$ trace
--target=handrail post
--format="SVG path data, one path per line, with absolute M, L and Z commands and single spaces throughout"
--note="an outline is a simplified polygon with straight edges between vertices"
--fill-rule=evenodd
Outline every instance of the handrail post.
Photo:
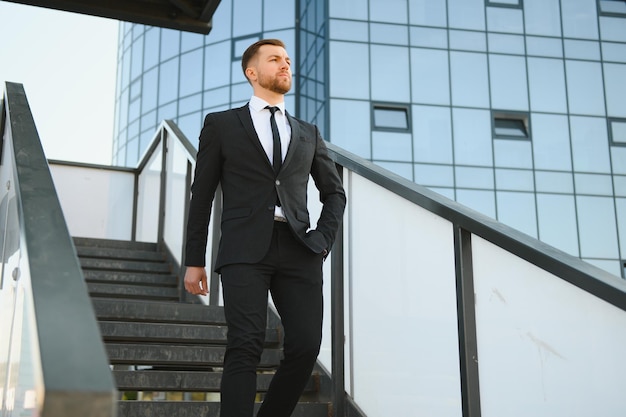
M 344 241 L 343 224 L 339 229 L 336 238 L 335 244 L 331 253 L 331 308 L 332 358 L 331 360 L 332 386 L 333 417 L 345 417 L 345 332 L 344 309 Z M 336 164 L 340 177 L 343 175 L 343 168 L 338 164 Z

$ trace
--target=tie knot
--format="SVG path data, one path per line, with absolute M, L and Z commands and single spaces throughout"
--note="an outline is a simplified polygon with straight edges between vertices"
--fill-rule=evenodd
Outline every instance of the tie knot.
M 279 111 L 279 107 L 275 106 L 266 106 L 265 108 L 269 110 L 270 111 L 273 116 L 274 114 L 278 109 Z

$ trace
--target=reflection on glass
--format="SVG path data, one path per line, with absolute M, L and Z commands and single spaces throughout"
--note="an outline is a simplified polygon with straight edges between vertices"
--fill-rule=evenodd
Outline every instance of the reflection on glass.
M 570 112 L 576 114 L 601 115 L 605 115 L 604 89 L 601 64 L 596 62 L 589 62 L 566 60 L 566 72 L 567 88 Z
M 570 195 L 548 194 L 539 193 L 536 195 L 537 201 L 537 207 L 539 230 L 539 239 L 561 250 L 574 256 L 579 256 L 578 239 L 578 228 L 576 218 L 576 210 L 574 197 Z
M 610 173 L 609 140 L 608 139 L 606 119 L 602 118 L 586 117 L 570 117 L 572 150 L 575 170 L 581 172 Z
M 537 237 L 537 226 L 535 198 L 533 193 L 511 192 L 497 192 L 496 198 L 497 204 L 497 215 L 499 221 L 525 233 L 533 237 Z
M 372 140 L 373 144 L 372 149 L 373 159 L 395 161 L 412 162 L 411 134 L 392 132 L 381 132 L 377 131 L 372 133 Z
M 626 65 L 605 63 L 604 66 L 604 80 L 605 86 L 608 116 L 619 117 L 623 118 L 626 117 Z
M 618 258 L 615 210 L 614 199 L 606 197 L 577 196 L 576 201 L 580 234 L 581 252 L 581 257 L 602 258 Z
M 560 0 L 524 0 L 524 9 L 525 25 L 526 34 L 542 35 L 547 36 L 561 36 Z
M 626 118 L 621 120 L 610 120 L 611 132 L 611 139 L 614 144 L 626 144 Z
M 454 105 L 485 108 L 489 107 L 489 90 L 487 62 L 486 54 L 479 53 L 459 52 L 450 52 L 451 66 L 451 77 L 452 99 Z
M 413 102 L 427 104 L 449 104 L 450 100 L 449 65 L 448 62 L 448 53 L 444 51 L 430 49 L 416 48 L 412 48 L 411 53 L 411 86 Z

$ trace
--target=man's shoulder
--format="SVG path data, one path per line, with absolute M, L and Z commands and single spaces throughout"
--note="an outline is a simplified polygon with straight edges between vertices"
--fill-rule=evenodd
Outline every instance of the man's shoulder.
M 243 111 L 248 109 L 248 104 L 240 107 L 221 110 L 219 111 L 210 112 L 206 115 L 205 119 L 213 119 L 217 120 L 230 118 L 238 114 Z

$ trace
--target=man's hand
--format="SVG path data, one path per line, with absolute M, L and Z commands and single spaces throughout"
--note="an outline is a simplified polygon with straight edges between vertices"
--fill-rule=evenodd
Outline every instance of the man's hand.
M 204 267 L 188 266 L 185 273 L 184 282 L 185 289 L 190 293 L 194 295 L 207 295 L 209 291 L 208 292 L 207 276 L 206 271 Z

